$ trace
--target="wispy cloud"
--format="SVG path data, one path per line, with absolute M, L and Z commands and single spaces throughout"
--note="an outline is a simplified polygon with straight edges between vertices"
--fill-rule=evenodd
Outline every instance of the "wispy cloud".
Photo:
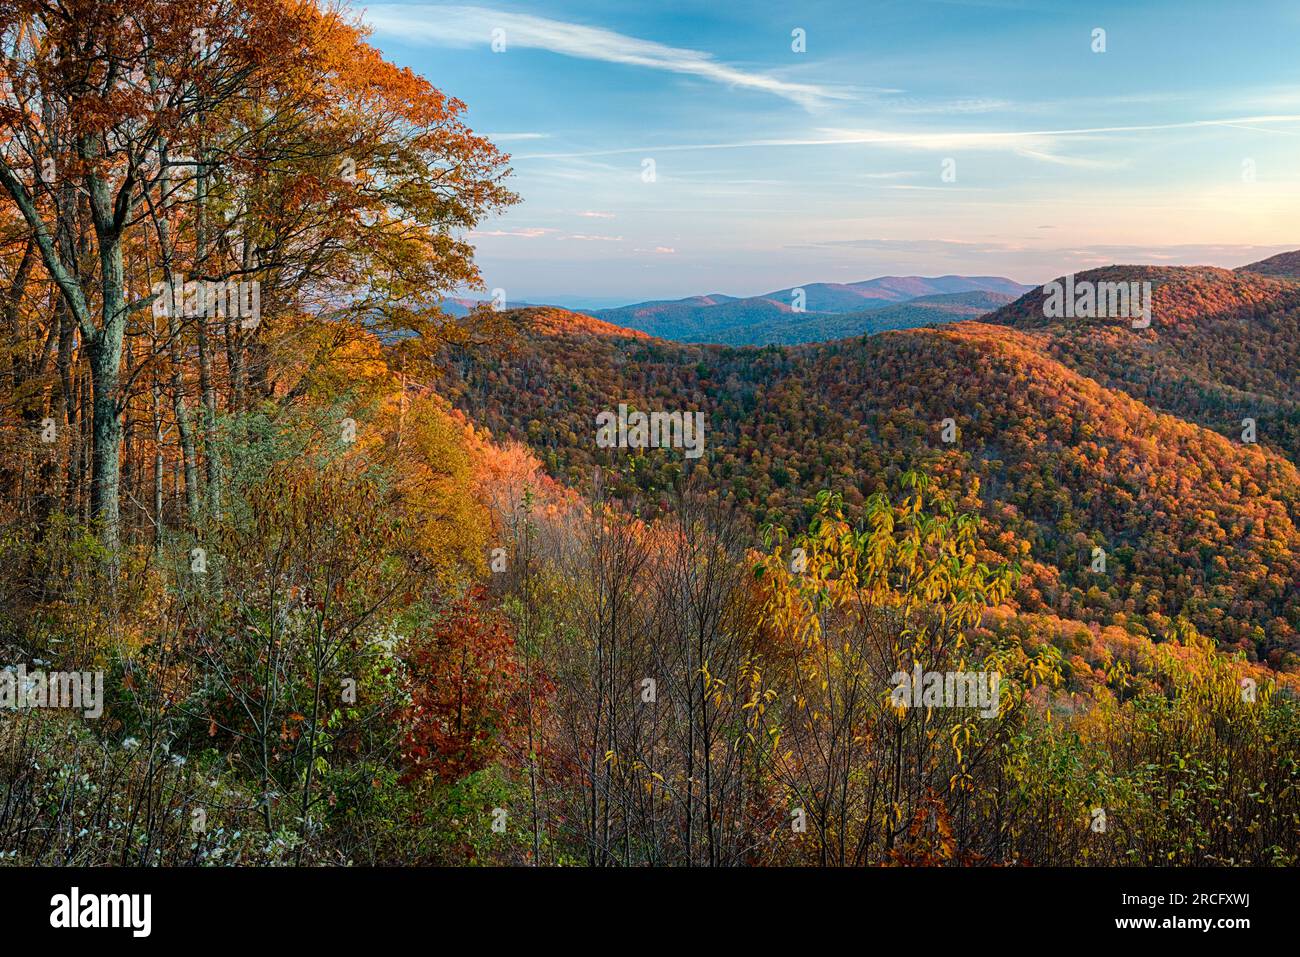
M 938 186 L 894 184 L 882 187 L 884 189 L 906 191 L 923 191 L 956 192 L 986 191 L 985 187 L 972 187 L 949 185 Z
M 793 82 L 765 73 L 747 70 L 720 62 L 707 52 L 667 45 L 602 28 L 531 15 L 473 6 L 376 4 L 367 8 L 363 16 L 378 34 L 405 40 L 420 40 L 452 46 L 482 45 L 487 49 L 497 29 L 507 52 L 512 48 L 540 49 L 570 57 L 629 65 L 693 76 L 737 88 L 769 93 L 813 109 L 828 100 L 852 98 L 846 90 L 817 84 Z
M 511 237 L 531 239 L 539 238 L 558 231 L 552 228 L 532 227 L 525 227 L 509 230 L 473 230 L 468 235 L 473 238 L 488 237 Z
M 483 135 L 497 143 L 545 139 L 550 137 L 550 133 L 534 132 L 505 132 L 503 133 L 491 132 Z
M 930 150 L 1034 149 L 1036 144 L 1047 146 L 1061 139 L 1104 136 L 1108 135 L 1219 127 L 1262 126 L 1300 123 L 1300 114 L 1285 114 L 1151 124 L 1120 125 L 1023 131 L 987 131 L 889 132 L 873 130 L 822 129 L 831 136 L 825 143 L 894 143 Z
M 1114 163 L 1060 155 L 1057 151 L 1061 143 L 1068 140 L 1097 139 L 1120 135 L 1195 129 L 1267 127 L 1300 123 L 1300 114 L 1282 114 L 1179 122 L 1017 131 L 889 131 L 866 129 L 820 128 L 816 137 L 750 139 L 725 142 L 629 147 L 562 153 L 540 153 L 514 157 L 521 160 L 586 157 L 628 154 L 653 156 L 657 153 L 682 151 L 859 145 L 877 145 L 952 153 L 967 151 L 995 151 L 1010 152 L 1047 162 L 1074 166 L 1110 168 Z
M 1050 263 L 1068 265 L 1093 265 L 1160 263 L 1168 265 L 1217 265 L 1230 268 L 1266 258 L 1294 247 L 1283 245 L 1226 244 L 1097 244 L 1077 246 L 1056 246 L 1014 241 L 971 241 L 951 239 L 854 238 L 821 240 L 809 243 L 791 244 L 789 248 L 849 249 L 882 253 L 897 259 L 912 256 L 933 264 L 956 262 L 964 269 L 979 268 L 976 264 L 987 263 L 989 268 L 1005 268 L 1007 262 L 1013 260 L 1022 265 Z
M 989 98 L 973 98 L 933 102 L 929 103 L 907 98 L 892 101 L 889 105 L 892 112 L 903 114 L 975 114 L 1010 111 L 1020 109 L 1019 105 L 1008 100 Z

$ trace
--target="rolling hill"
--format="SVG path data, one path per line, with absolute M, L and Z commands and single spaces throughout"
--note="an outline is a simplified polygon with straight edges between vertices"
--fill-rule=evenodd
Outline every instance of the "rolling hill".
M 739 345 L 794 344 L 826 340 L 896 328 L 950 321 L 955 314 L 967 317 L 992 310 L 1031 288 L 1002 277 L 947 277 L 885 277 L 849 284 L 817 283 L 777 290 L 754 297 L 740 298 L 714 294 L 677 300 L 646 302 L 614 309 L 596 310 L 590 313 L 604 320 L 674 341 Z M 867 314 L 903 304 L 915 306 L 911 311 L 894 312 L 875 324 Z M 802 309 L 795 309 L 801 291 Z
M 526 329 L 512 355 L 456 364 L 442 388 L 470 416 L 496 433 L 529 442 L 554 476 L 580 488 L 600 464 L 610 493 L 654 506 L 685 471 L 743 510 L 755 526 L 771 521 L 798 526 L 808 498 L 820 488 L 836 488 L 858 502 L 912 467 L 929 470 L 955 506 L 978 512 L 988 561 L 1018 561 L 1025 572 L 1017 600 L 1021 609 L 1123 627 L 1138 635 L 1160 635 L 1173 617 L 1183 614 L 1221 644 L 1291 671 L 1300 664 L 1300 473 L 1281 447 L 1267 442 L 1249 445 L 1177 413 L 1161 389 L 1145 390 L 1172 410 L 1151 406 L 1138 397 L 1142 377 L 1159 369 L 1189 367 L 1195 352 L 1171 331 L 1221 322 L 1245 322 L 1277 301 L 1270 281 L 1193 271 L 1166 277 L 1158 302 L 1175 307 L 1142 338 L 1126 328 L 1134 371 L 1127 379 L 1120 365 L 1100 380 L 1084 368 L 1110 354 L 1105 324 L 1084 331 L 1052 328 L 1035 320 L 1032 294 L 1001 310 L 998 322 L 960 322 L 816 345 L 755 348 L 674 344 L 558 310 L 524 310 L 514 317 Z M 707 453 L 692 463 L 675 450 L 634 452 L 596 448 L 593 418 L 621 403 L 645 410 L 701 410 L 707 422 Z M 1214 383 L 1230 375 L 1236 345 L 1202 341 L 1201 367 Z M 1104 549 L 1109 560 L 1104 574 L 1090 568 L 1094 548 Z M 940 424 L 951 417 L 958 441 L 943 443 Z M 1208 417 L 1213 402 L 1197 398 L 1184 404 Z M 1193 313 L 1206 302 L 1225 307 L 1209 317 Z M 1281 331 L 1260 344 L 1286 350 Z M 1102 335 L 1092 351 L 1067 345 Z M 1286 351 L 1262 367 L 1284 368 Z
M 1300 286 L 1247 267 L 1234 271 L 1202 267 L 1117 266 L 1078 274 L 1075 281 L 1149 281 L 1153 290 L 1152 326 L 1136 331 L 1124 320 L 1048 319 L 1044 315 L 1042 290 L 1035 290 L 985 318 L 988 323 L 1010 326 L 1029 335 L 1038 347 L 1066 365 L 1108 387 L 1122 391 L 1157 410 L 1174 414 L 1238 440 L 1246 417 L 1255 420 L 1258 442 L 1300 464 L 1300 303 Z
M 1300 251 L 1288 251 L 1238 268 L 1237 272 L 1248 272 L 1262 275 L 1285 278 L 1300 278 Z
M 892 330 L 916 328 L 981 317 L 1013 301 L 1014 297 L 1003 293 L 984 291 L 971 291 L 921 296 L 901 303 L 851 313 L 823 314 L 790 323 L 781 328 L 772 330 L 769 338 L 761 342 L 735 343 L 723 339 L 724 344 L 800 344 L 822 342 Z

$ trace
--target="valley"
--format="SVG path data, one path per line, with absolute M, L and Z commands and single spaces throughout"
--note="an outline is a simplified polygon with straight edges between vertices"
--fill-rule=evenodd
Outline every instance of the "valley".
M 760 348 L 675 344 L 551 309 L 524 310 L 512 316 L 523 332 L 509 357 L 471 363 L 444 387 L 461 409 L 500 436 L 528 442 L 553 475 L 581 489 L 599 465 L 612 492 L 653 511 L 685 480 L 702 485 L 744 512 L 755 529 L 767 522 L 800 525 L 813 492 L 829 487 L 860 503 L 912 468 L 930 472 L 956 507 L 978 511 L 988 561 L 1020 561 L 1025 572 L 1017 597 L 1019 607 L 1159 637 L 1175 618 L 1186 616 L 1220 645 L 1289 672 L 1300 667 L 1300 479 L 1296 466 L 1296 345 L 1300 340 L 1300 289 L 1245 271 L 1113 266 L 1088 277 L 1155 282 L 1154 325 L 1138 331 L 1122 320 L 1045 320 L 1037 290 L 981 319 L 816 344 Z M 708 422 L 707 451 L 698 462 L 684 461 L 680 452 L 601 450 L 593 440 L 595 412 L 617 401 L 638 409 L 699 409 Z M 1240 442 L 1240 419 L 1248 414 L 1258 421 L 1258 443 Z M 1094 574 L 1087 559 L 1096 546 L 1111 556 L 1106 575 Z M 955 418 L 958 442 L 942 443 L 939 423 Z

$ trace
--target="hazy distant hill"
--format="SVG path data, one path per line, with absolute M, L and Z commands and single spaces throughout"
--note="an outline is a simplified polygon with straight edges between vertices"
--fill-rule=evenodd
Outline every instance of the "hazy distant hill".
M 1270 276 L 1288 278 L 1300 278 L 1300 251 L 1288 251 L 1241 267 L 1236 271 L 1247 272 Z
M 887 331 L 936 325 L 983 316 L 1013 301 L 1015 296 L 996 292 L 973 291 L 920 296 L 905 302 L 851 313 L 806 315 L 798 318 L 803 320 L 757 333 L 746 342 L 723 341 L 727 344 L 795 344 L 821 342 Z
M 827 340 L 893 328 L 902 328 L 972 317 L 997 307 L 1032 288 L 1001 277 L 949 277 L 885 277 L 848 284 L 813 283 L 746 298 L 715 294 L 676 300 L 645 302 L 614 309 L 594 310 L 591 314 L 612 323 L 675 341 L 740 345 L 791 344 Z M 869 313 L 905 303 L 916 305 L 916 309 L 892 313 L 877 322 L 866 318 Z M 795 293 L 802 290 L 802 303 Z
M 796 288 L 804 289 L 806 296 L 805 308 L 811 311 L 834 312 L 857 311 L 875 304 L 903 302 L 925 296 L 971 292 L 989 292 L 1017 296 L 1032 288 L 1003 277 L 946 275 L 941 277 L 887 276 L 848 284 L 818 283 L 788 288 L 765 294 L 762 298 L 791 303 Z

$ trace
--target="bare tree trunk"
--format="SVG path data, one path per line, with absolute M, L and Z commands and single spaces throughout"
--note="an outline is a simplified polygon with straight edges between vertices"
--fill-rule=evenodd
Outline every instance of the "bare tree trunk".
M 221 511 L 221 497 L 220 493 L 221 467 L 216 435 L 217 396 L 213 376 L 213 366 L 205 310 L 200 308 L 197 324 L 197 335 L 200 389 L 203 407 L 203 418 L 207 488 L 209 507 L 214 518 L 219 518 Z M 195 263 L 200 270 L 204 267 L 207 253 L 206 219 L 207 171 L 205 150 L 200 146 L 196 175 L 195 204 Z
M 173 415 L 177 426 L 187 511 L 191 524 L 198 521 L 200 509 L 199 484 L 193 429 L 185 396 L 183 353 L 181 343 L 181 322 L 176 309 L 167 308 L 168 338 L 170 345 L 171 374 L 170 389 L 172 397 Z M 166 208 L 155 212 L 164 279 L 170 290 L 175 289 L 174 254 Z M 170 196 L 169 159 L 167 140 L 161 140 L 157 152 L 159 167 L 159 195 L 165 198 Z

